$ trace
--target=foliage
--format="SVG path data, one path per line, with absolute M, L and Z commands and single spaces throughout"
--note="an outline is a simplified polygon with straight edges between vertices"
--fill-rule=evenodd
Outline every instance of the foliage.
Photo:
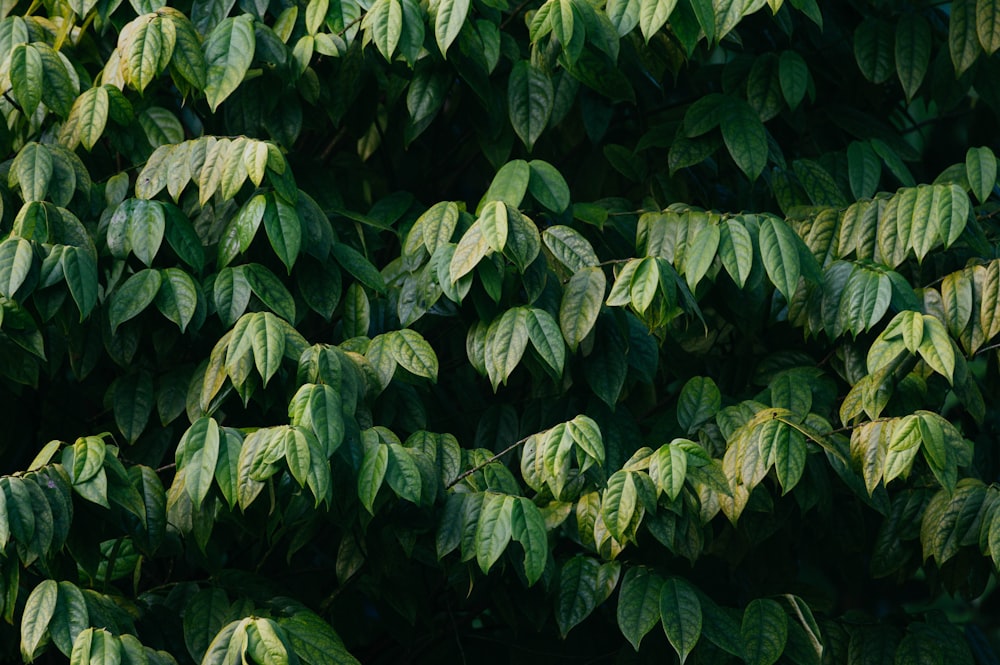
M 996 132 L 1000 103 L 1000 13 L 993 2 L 746 0 L 199 0 L 167 6 L 155 0 L 3 0 L 0 33 L 1 128 L 0 381 L 5 429 L 0 499 L 0 643 L 5 660 L 137 665 L 546 661 L 748 663 L 995 663 L 1000 532 L 998 476 L 1000 285 Z

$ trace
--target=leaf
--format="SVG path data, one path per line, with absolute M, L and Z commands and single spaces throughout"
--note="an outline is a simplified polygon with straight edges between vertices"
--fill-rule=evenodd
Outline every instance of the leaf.
M 380 443 L 370 444 L 366 443 L 363 460 L 358 474 L 357 489 L 359 498 L 365 508 L 370 514 L 374 514 L 373 505 L 376 496 L 385 476 L 388 463 L 388 446 Z
M 277 317 L 268 312 L 254 314 L 246 334 L 251 335 L 254 361 L 265 386 L 278 370 L 285 351 L 285 336 L 283 328 L 279 325 Z
M 875 194 L 881 177 L 881 164 L 876 153 L 870 143 L 855 141 L 850 144 L 847 150 L 850 185 L 852 194 L 857 198 L 870 198 Z
M 691 585 L 680 578 L 672 577 L 663 582 L 660 594 L 660 613 L 662 625 L 670 643 L 679 656 L 681 665 L 684 663 L 701 636 L 702 622 L 701 604 L 698 595 Z
M 575 351 L 578 346 L 589 333 L 595 324 L 605 295 L 606 279 L 600 267 L 590 267 L 576 271 L 566 286 L 560 306 L 559 322 L 562 333 L 571 350 Z
M 955 0 L 951 5 L 948 40 L 949 50 L 956 76 L 960 77 L 969 69 L 978 57 L 980 50 L 980 45 L 978 28 L 976 0 Z
M 660 576 L 644 567 L 636 566 L 627 570 L 620 590 L 617 613 L 618 624 L 623 634 L 637 652 L 643 638 L 661 618 L 660 599 L 664 581 Z
M 513 500 L 511 512 L 511 531 L 513 540 L 522 544 L 525 553 L 523 561 L 525 573 L 529 586 L 535 584 L 541 577 L 546 567 L 549 554 L 549 546 L 545 521 L 539 508 L 528 498 L 521 497 Z
M 877 84 L 884 83 L 891 74 L 894 36 L 891 27 L 887 23 L 873 17 L 868 17 L 861 24 L 855 32 L 853 45 L 855 58 L 859 68 L 866 79 Z
M 620 470 L 611 475 L 607 482 L 607 486 L 602 497 L 601 514 L 604 522 L 612 536 L 617 540 L 624 541 L 629 526 L 638 508 L 638 491 L 632 471 Z
M 684 385 L 678 398 L 677 409 L 677 420 L 682 429 L 690 433 L 700 424 L 715 416 L 721 407 L 721 393 L 713 380 L 709 377 L 693 377 Z
M 157 308 L 184 333 L 196 313 L 199 298 L 196 283 L 186 272 L 177 268 L 168 268 L 161 271 L 161 284 L 155 299 Z
M 139 315 L 143 311 L 154 301 L 161 287 L 162 277 L 159 271 L 151 269 L 144 269 L 132 275 L 119 287 L 112 293 L 109 308 L 109 317 L 112 333 L 116 332 L 120 325 Z
M 659 268 L 655 258 L 645 257 L 638 261 L 632 274 L 629 286 L 630 299 L 633 307 L 641 315 L 649 308 L 658 290 L 660 283 L 660 277 Z
M 675 501 L 682 491 L 687 472 L 688 461 L 687 452 L 672 443 L 660 447 L 654 454 L 650 463 L 650 476 L 656 485 L 658 492 L 666 494 L 671 501 Z
M 976 28 L 980 43 L 988 56 L 992 56 L 1000 46 L 1000 9 L 993 3 L 986 0 L 978 0 L 976 4 Z
M 62 581 L 58 583 L 58 596 L 55 609 L 49 627 L 49 632 L 53 642 L 64 655 L 70 655 L 75 640 L 80 633 L 89 627 L 89 615 L 85 599 L 79 588 L 70 582 Z
M 557 377 L 562 375 L 565 362 L 565 345 L 558 323 L 547 311 L 536 308 L 530 308 L 525 319 L 529 340 L 542 359 Z
M 119 378 L 114 384 L 114 417 L 119 430 L 129 444 L 134 443 L 145 428 L 154 405 L 154 394 L 152 376 L 147 372 L 140 372 Z
M 729 102 L 727 110 L 722 115 L 720 124 L 724 141 L 730 154 L 738 166 L 750 180 L 755 180 L 762 172 L 767 162 L 768 152 L 766 131 L 757 114 L 748 103 L 734 99 Z
M 399 0 L 376 0 L 369 9 L 362 22 L 362 27 L 366 29 L 371 38 L 386 61 L 391 62 L 399 42 L 402 33 L 403 15 L 402 6 Z
M 76 303 L 81 315 L 80 320 L 85 320 L 96 304 L 98 293 L 98 283 L 96 262 L 92 255 L 83 247 L 66 246 L 63 251 L 60 258 L 60 264 L 71 295 Z
M 698 283 L 708 272 L 715 258 L 721 239 L 721 231 L 719 225 L 710 221 L 702 225 L 694 232 L 684 258 L 684 270 L 687 283 L 690 289 L 694 291 Z
M 569 188 L 563 176 L 557 169 L 547 162 L 540 160 L 533 160 L 528 163 L 530 175 L 528 183 L 528 190 L 531 194 L 542 206 L 555 213 L 560 213 L 566 210 L 570 204 L 570 193 Z
M 926 19 L 916 13 L 905 13 L 900 18 L 896 26 L 895 45 L 896 70 L 907 100 L 911 100 L 921 85 L 930 63 L 931 53 L 931 29 Z
M 769 599 L 755 599 L 745 608 L 741 629 L 743 639 L 745 661 L 750 665 L 771 665 L 779 659 L 785 648 L 788 635 L 788 625 L 787 616 L 778 603 Z
M 24 146 L 18 153 L 11 166 L 10 179 L 11 187 L 16 183 L 20 186 L 22 199 L 26 202 L 39 201 L 43 200 L 48 192 L 54 168 L 52 155 L 47 147 L 33 142 Z
M 784 435 L 781 441 L 777 442 L 774 449 L 774 467 L 784 496 L 799 483 L 805 469 L 808 450 L 805 439 L 801 432 L 785 425 L 781 430 Z
M 485 204 L 491 201 L 502 201 L 512 208 L 518 208 L 522 202 L 530 184 L 531 170 L 528 162 L 521 160 L 512 160 L 503 165 L 496 173 L 487 191 L 477 209 L 481 210 Z
M 211 417 L 203 416 L 193 423 L 183 436 L 177 448 L 176 461 L 178 471 L 184 473 L 184 489 L 190 497 L 195 511 L 200 508 L 209 490 L 216 471 L 220 448 L 220 430 L 215 420 Z
M 803 58 L 796 51 L 783 51 L 779 58 L 779 81 L 782 93 L 790 109 L 794 110 L 802 101 L 808 88 L 810 76 L 808 68 Z
M 521 60 L 514 65 L 508 80 L 508 112 L 511 124 L 529 152 L 548 123 L 554 103 L 554 91 L 549 75 L 532 65 L 529 61 Z
M 58 597 L 58 583 L 54 580 L 48 579 L 41 582 L 34 588 L 26 601 L 21 619 L 21 626 L 20 630 L 21 638 L 20 646 L 22 655 L 27 662 L 32 662 L 38 654 L 39 649 L 48 633 L 49 626 L 56 608 Z
M 501 381 L 505 384 L 522 358 L 529 339 L 526 308 L 514 308 L 508 310 L 489 326 L 486 337 L 485 360 L 486 369 L 495 390 Z
M 738 221 L 730 219 L 722 222 L 719 226 L 720 235 L 717 254 L 726 270 L 735 283 L 742 288 L 749 277 L 753 263 L 754 251 L 751 237 L 745 226 Z
M 132 251 L 146 266 L 150 266 L 158 251 L 164 235 L 166 222 L 165 214 L 160 202 L 137 199 L 131 208 L 126 227 L 126 236 L 128 244 Z
M 508 230 L 508 218 L 506 204 L 501 201 L 491 201 L 483 207 L 477 223 L 490 248 L 494 251 L 502 252 L 507 242 Z
M 386 289 L 385 281 L 375 266 L 362 254 L 350 246 L 339 242 L 332 245 L 331 252 L 340 266 L 370 289 L 383 294 Z
M 925 314 L 924 319 L 924 337 L 917 350 L 920 356 L 932 369 L 952 382 L 955 369 L 955 352 L 953 344 L 944 326 L 935 318 Z
M 970 147 L 966 154 L 965 166 L 967 179 L 973 192 L 981 203 L 985 202 L 992 192 L 997 183 L 997 162 L 994 154 L 989 147 Z
M 487 491 L 484 498 L 475 533 L 475 545 L 477 562 L 484 573 L 488 573 L 508 545 L 512 536 L 512 514 L 515 498 L 508 496 Z
M 556 259 L 570 271 L 575 272 L 583 268 L 598 266 L 600 262 L 591 244 L 582 234 L 568 226 L 554 225 L 545 229 L 541 235 L 542 241 Z
M 418 376 L 422 376 L 436 382 L 438 374 L 438 360 L 431 345 L 416 331 L 405 328 L 391 333 L 389 348 L 397 363 L 405 369 Z
M 762 216 L 760 220 L 759 242 L 763 263 L 770 280 L 787 300 L 791 300 L 797 288 L 801 270 L 799 245 L 803 242 L 785 222 L 770 216 Z
M 643 37 L 647 43 L 663 26 L 670 16 L 677 4 L 677 0 L 639 0 L 639 24 Z
M 42 96 L 44 72 L 42 56 L 32 44 L 19 44 L 9 53 L 10 59 L 10 67 L 9 76 L 14 95 L 24 112 L 30 116 L 34 113 L 41 101 Z
M 256 44 L 251 15 L 223 19 L 208 35 L 204 45 L 205 61 L 207 68 L 207 73 L 204 91 L 211 110 L 215 112 L 219 105 L 237 89 L 245 77 L 253 58 Z
M 183 78 L 198 90 L 205 90 L 208 80 L 208 65 L 201 47 L 201 43 L 199 35 L 191 21 L 178 14 L 171 14 L 170 19 L 174 25 L 175 39 L 175 45 L 170 63 Z
M 434 29 L 436 42 L 441 53 L 445 57 L 450 46 L 458 36 L 466 20 L 470 6 L 470 0 L 442 0 L 437 6 L 434 21 Z
M 598 605 L 598 578 L 601 567 L 600 562 L 587 556 L 577 555 L 566 561 L 561 568 L 559 576 L 555 615 L 562 637 L 565 638 L 569 631 L 590 615 Z
M 11 300 L 27 278 L 34 261 L 34 253 L 30 242 L 22 238 L 11 236 L 0 243 L 0 295 Z
M 264 227 L 273 250 L 285 266 L 289 275 L 300 252 L 302 239 L 302 225 L 295 207 L 286 202 L 279 194 L 268 198 L 263 217 Z
M 252 263 L 241 267 L 243 276 L 247 284 L 256 296 L 269 308 L 276 314 L 288 322 L 293 322 L 296 318 L 295 302 L 288 290 L 273 273 L 261 264 Z M 234 297 L 243 294 L 234 292 L 243 285 L 238 284 L 239 277 L 235 275 L 233 279 Z

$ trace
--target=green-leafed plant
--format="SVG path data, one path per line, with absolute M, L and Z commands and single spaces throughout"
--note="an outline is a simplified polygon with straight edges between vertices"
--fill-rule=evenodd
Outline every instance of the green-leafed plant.
M 0 419 L 0 660 L 80 665 L 442 663 L 996 664 L 1000 551 L 1000 236 L 996 155 L 1000 99 L 1000 11 L 994 1 L 847 0 L 193 0 L 167 6 L 156 0 L 2 0 L 0 13 Z

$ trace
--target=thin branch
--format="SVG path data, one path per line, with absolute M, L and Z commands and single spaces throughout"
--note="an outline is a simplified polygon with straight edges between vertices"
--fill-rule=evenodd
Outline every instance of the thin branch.
M 514 18 L 518 16 L 523 9 L 529 4 L 531 0 L 523 0 L 518 6 L 514 8 L 511 12 L 502 22 L 499 27 L 501 31 L 505 29 Z
M 450 489 L 466 478 L 481 470 L 487 466 L 497 461 L 502 457 L 530 439 L 534 433 L 515 442 L 503 450 L 497 453 L 482 463 L 462 473 L 447 485 L 445 489 Z

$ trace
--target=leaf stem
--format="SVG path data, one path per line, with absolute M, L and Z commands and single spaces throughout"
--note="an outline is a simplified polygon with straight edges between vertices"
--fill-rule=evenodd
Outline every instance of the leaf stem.
M 445 486 L 445 490 L 450 489 L 466 478 L 481 470 L 487 466 L 497 461 L 502 457 L 530 439 L 533 434 L 520 439 L 503 450 L 497 453 L 482 463 L 462 473 Z

